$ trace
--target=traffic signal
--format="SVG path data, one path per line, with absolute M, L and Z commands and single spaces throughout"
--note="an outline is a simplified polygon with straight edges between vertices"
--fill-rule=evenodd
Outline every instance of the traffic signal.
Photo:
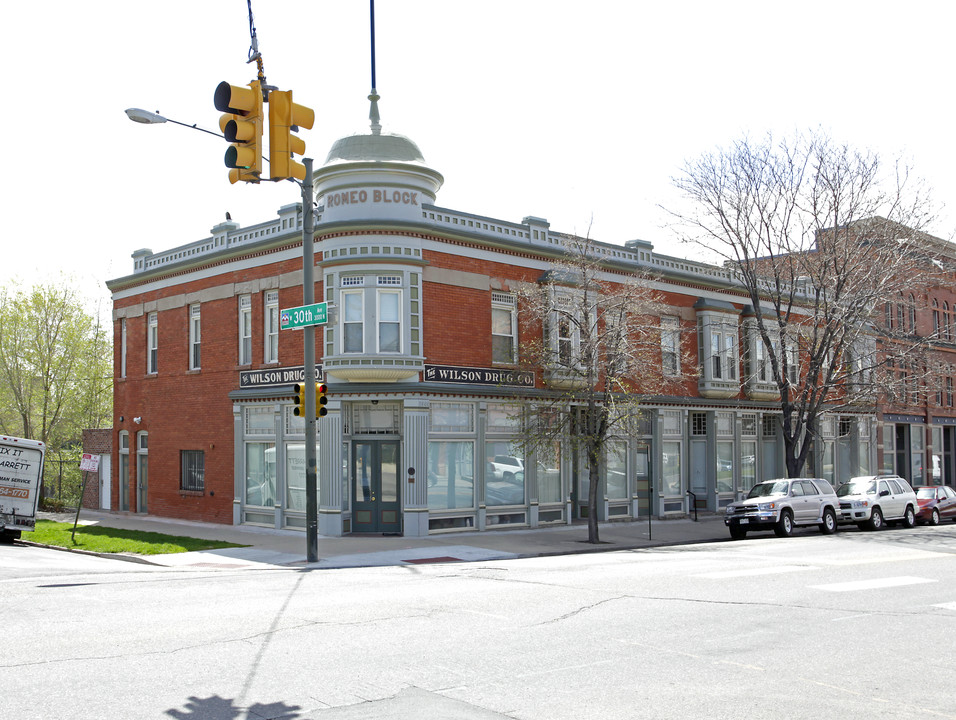
M 292 91 L 282 91 L 272 90 L 269 95 L 269 144 L 270 178 L 276 180 L 291 178 L 305 181 L 305 166 L 293 160 L 293 154 L 303 155 L 305 151 L 305 142 L 292 132 L 302 127 L 311 129 L 314 122 L 314 110 L 293 102 Z
M 294 416 L 305 417 L 306 411 L 305 387 L 304 383 L 297 383 L 294 385 L 295 397 L 295 401 Z
M 316 415 L 319 417 L 327 415 L 328 411 L 326 406 L 328 402 L 327 392 L 329 387 L 323 383 L 316 383 Z
M 230 168 L 229 177 L 230 184 L 239 181 L 259 183 L 262 169 L 263 99 L 259 80 L 250 82 L 248 88 L 231 85 L 224 81 L 219 84 L 215 91 L 214 102 L 216 109 L 226 113 L 221 116 L 219 125 L 227 141 L 232 143 L 225 153 L 224 161 L 226 166 Z

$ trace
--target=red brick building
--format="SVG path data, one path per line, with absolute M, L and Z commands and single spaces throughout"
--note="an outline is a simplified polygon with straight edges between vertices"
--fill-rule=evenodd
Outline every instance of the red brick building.
M 314 177 L 318 206 L 315 230 L 315 297 L 334 308 L 330 322 L 317 333 L 316 357 L 331 394 L 330 412 L 318 422 L 319 533 L 329 535 L 357 532 L 392 532 L 416 535 L 452 530 L 567 523 L 588 513 L 582 459 L 561 443 L 546 457 L 523 457 L 515 444 L 522 432 L 507 404 L 532 402 L 549 388 L 515 366 L 516 349 L 532 330 L 519 326 L 514 288 L 517 282 L 536 282 L 565 251 L 568 236 L 551 230 L 546 220 L 531 215 L 516 223 L 444 208 L 437 203 L 443 177 L 427 166 L 416 145 L 404 137 L 374 132 L 338 140 Z M 302 206 L 288 205 L 272 220 L 243 228 L 229 220 L 214 227 L 210 237 L 163 252 L 136 251 L 133 274 L 109 281 L 114 303 L 115 358 L 112 508 L 213 522 L 305 528 L 304 422 L 293 414 L 292 384 L 302 379 L 303 333 L 280 329 L 280 310 L 302 305 Z M 624 246 L 598 243 L 612 275 L 652 270 L 670 309 L 661 315 L 661 362 L 669 373 L 691 372 L 677 395 L 647 399 L 644 416 L 631 433 L 609 443 L 597 513 L 602 520 L 685 514 L 694 496 L 700 506 L 718 510 L 759 480 L 784 474 L 774 392 L 747 367 L 754 334 L 747 329 L 747 302 L 722 268 L 657 254 L 649 242 L 630 241 Z M 836 481 L 877 468 L 877 425 L 873 414 L 864 411 L 834 417 L 818 454 L 833 460 L 814 471 Z M 693 368 L 679 367 L 687 355 Z

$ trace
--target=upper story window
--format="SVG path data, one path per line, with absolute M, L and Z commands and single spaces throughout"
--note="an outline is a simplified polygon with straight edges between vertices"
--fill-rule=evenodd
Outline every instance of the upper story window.
M 493 291 L 491 311 L 492 315 L 492 361 L 496 363 L 513 364 L 516 360 L 517 336 L 517 325 L 516 302 L 514 294 Z
M 402 290 L 377 290 L 378 353 L 397 353 L 401 351 L 402 343 L 401 330 Z
M 343 352 L 348 353 L 362 353 L 364 349 L 364 291 L 347 290 L 342 292 L 342 318 Z
M 199 303 L 189 306 L 189 314 L 190 318 L 189 325 L 189 370 L 198 370 L 201 366 L 201 312 Z
M 147 374 L 156 374 L 158 363 L 158 315 L 156 312 L 148 313 L 147 322 Z
M 665 376 L 679 376 L 681 372 L 680 361 L 680 337 L 679 318 L 674 316 L 663 316 L 661 320 L 662 371 Z
M 730 303 L 702 299 L 696 303 L 698 327 L 698 348 L 700 373 L 698 381 L 699 391 L 706 397 L 732 397 L 740 391 L 737 311 Z M 760 337 L 753 332 L 748 332 L 749 354 L 754 355 L 754 340 Z
M 238 365 L 249 365 L 252 361 L 252 316 L 251 295 L 240 295 L 239 299 L 238 322 Z
M 264 363 L 278 363 L 279 313 L 278 290 L 272 290 L 265 293 L 264 322 L 264 337 L 265 341 L 264 350 Z
M 580 346 L 580 323 L 572 297 L 564 295 L 560 295 L 554 298 L 551 325 L 551 348 L 554 353 L 557 364 L 570 368 L 578 362 L 578 353 Z
M 737 326 L 722 323 L 712 325 L 710 329 L 710 343 L 711 377 L 715 379 L 723 379 L 734 380 L 737 376 Z
M 341 340 L 340 353 L 370 353 L 391 354 L 404 352 L 408 340 L 406 326 L 407 310 L 405 300 L 404 275 L 383 275 L 379 276 L 344 276 L 340 278 L 340 316 Z

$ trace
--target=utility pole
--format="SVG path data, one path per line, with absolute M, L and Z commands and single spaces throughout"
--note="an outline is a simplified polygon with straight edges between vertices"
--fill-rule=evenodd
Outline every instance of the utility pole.
M 316 448 L 317 430 L 315 361 L 315 325 L 304 326 L 304 377 L 306 410 L 305 421 L 306 502 L 307 563 L 318 562 L 318 521 Z M 313 159 L 303 158 L 306 176 L 302 184 L 303 222 L 303 305 L 314 305 L 314 266 Z

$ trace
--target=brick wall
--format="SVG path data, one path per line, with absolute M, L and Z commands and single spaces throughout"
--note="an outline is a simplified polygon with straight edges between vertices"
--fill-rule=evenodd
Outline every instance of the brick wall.
M 102 429 L 85 429 L 82 433 L 82 443 L 83 453 L 99 455 L 110 455 L 112 450 L 112 430 L 108 428 Z M 82 501 L 82 507 L 90 509 L 100 509 L 100 471 L 88 473 L 86 486 Z

